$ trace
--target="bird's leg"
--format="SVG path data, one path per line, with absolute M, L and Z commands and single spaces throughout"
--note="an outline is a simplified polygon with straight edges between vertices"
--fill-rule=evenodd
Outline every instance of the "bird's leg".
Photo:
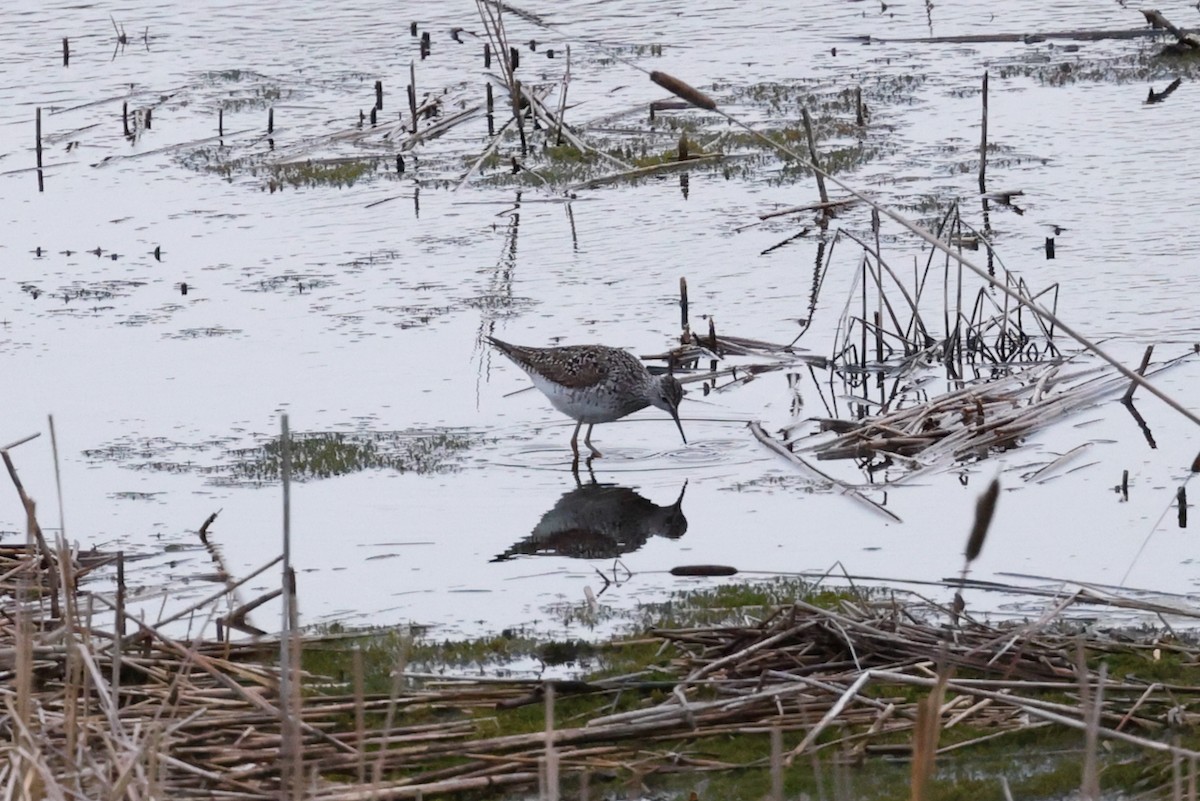
M 584 442 L 590 450 L 593 458 L 601 457 L 602 455 L 592 444 L 590 439 L 594 424 L 590 424 L 586 434 Z
M 575 456 L 572 462 L 571 467 L 572 473 L 576 483 L 577 489 L 581 489 L 583 486 L 579 472 L 579 457 Z M 588 468 L 590 473 L 590 465 L 589 463 Z
M 578 436 L 580 429 L 582 425 L 582 421 L 578 421 L 570 442 L 576 465 L 579 459 Z M 588 441 L 585 437 L 585 443 Z M 590 428 L 589 430 L 589 437 L 590 435 Z

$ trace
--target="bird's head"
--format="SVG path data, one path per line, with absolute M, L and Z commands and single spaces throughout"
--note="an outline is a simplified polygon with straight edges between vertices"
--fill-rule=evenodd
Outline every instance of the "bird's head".
M 651 395 L 651 403 L 655 406 L 668 412 L 676 423 L 684 443 L 687 443 L 686 436 L 683 431 L 678 412 L 678 407 L 684 396 L 685 392 L 681 384 L 673 375 L 664 374 L 657 377 L 656 385 Z

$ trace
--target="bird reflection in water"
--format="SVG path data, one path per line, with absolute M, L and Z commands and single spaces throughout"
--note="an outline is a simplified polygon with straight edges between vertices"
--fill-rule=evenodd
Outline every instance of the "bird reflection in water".
M 631 489 L 611 484 L 599 484 L 594 479 L 561 496 L 553 508 L 544 514 L 529 536 L 516 543 L 491 561 L 496 562 L 506 561 L 521 555 L 554 555 L 583 559 L 611 559 L 638 550 L 654 535 L 678 540 L 687 530 L 687 521 L 682 511 L 682 504 L 687 484 L 686 480 L 676 501 L 668 506 L 659 506 Z

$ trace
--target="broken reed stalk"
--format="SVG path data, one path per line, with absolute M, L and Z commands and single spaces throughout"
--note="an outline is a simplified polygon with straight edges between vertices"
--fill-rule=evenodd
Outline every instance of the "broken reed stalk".
M 1153 344 L 1146 346 L 1140 365 L 1136 370 L 1138 375 L 1143 376 L 1150 362 L 1154 348 Z M 1136 383 L 1131 383 L 1121 399 L 1124 404 L 1130 404 L 1137 386 Z
M 544 701 L 545 723 L 544 729 L 545 741 L 545 754 L 546 790 L 545 801 L 559 801 L 560 793 L 559 760 L 555 745 L 555 687 L 553 682 L 546 682 L 544 686 Z
M 89 718 L 89 698 L 83 691 L 83 678 L 82 663 L 78 652 L 80 645 L 77 636 L 69 635 L 66 641 L 66 652 L 64 662 L 64 677 L 63 728 L 65 744 L 64 753 L 75 755 L 81 730 L 80 721 Z
M 524 159 L 528 154 L 528 148 L 526 135 L 524 127 L 524 116 L 522 113 L 522 82 L 514 77 L 511 85 L 512 91 L 510 92 L 511 100 L 512 114 L 517 126 L 521 147 L 521 154 Z
M 820 173 L 823 177 L 862 202 L 867 204 L 974 273 L 988 284 L 1057 326 L 1082 346 L 1110 364 L 1124 376 L 1134 381 L 1195 424 L 1200 426 L 1200 416 L 1193 412 L 1124 365 L 1091 340 L 1032 299 L 1010 288 L 990 275 L 982 268 L 919 225 L 813 164 L 794 150 L 774 140 L 718 107 L 712 99 L 680 80 L 664 73 L 654 71 L 649 74 L 652 81 L 700 108 L 716 113 L 761 141 Z
M 1078 674 L 1080 697 L 1083 716 L 1086 724 L 1085 733 L 1084 760 L 1082 770 L 1080 797 L 1089 801 L 1101 801 L 1098 746 L 1103 700 L 1104 685 L 1107 674 L 1107 662 L 1101 662 L 1095 688 L 1090 685 L 1084 643 L 1079 639 L 1076 649 L 1076 669 Z M 1179 756 L 1177 752 L 1173 756 L 1173 761 L 1177 760 Z
M 54 420 L 53 415 L 48 415 L 48 423 L 51 441 L 59 516 L 59 534 L 65 539 L 66 535 L 64 510 L 60 464 Z
M 34 645 L 30 601 L 33 580 L 29 572 L 24 572 L 18 577 L 17 586 L 16 632 L 15 655 L 15 708 L 13 714 L 23 733 L 28 731 L 33 705 L 32 694 Z M 35 543 L 36 522 L 34 501 L 26 497 L 22 499 L 26 514 L 26 544 L 27 554 L 37 554 Z M 32 742 L 23 742 L 23 736 L 20 740 L 26 751 L 32 750 Z
M 964 286 L 962 262 L 958 260 L 956 274 L 956 293 L 954 350 L 956 354 L 957 361 L 961 362 L 963 355 L 963 338 L 961 334 L 961 328 L 964 317 L 963 312 L 963 296 Z M 954 221 L 952 232 L 951 241 L 961 241 L 962 232 L 961 217 L 956 208 L 954 215 Z M 958 249 L 961 251 L 961 244 Z
M 301 635 L 299 629 L 295 569 L 288 573 L 288 598 L 289 628 L 286 644 L 290 654 L 292 675 L 289 682 L 289 695 L 285 698 L 281 698 L 280 709 L 287 708 L 289 719 L 293 721 L 290 732 L 293 742 L 290 751 L 293 756 L 293 762 L 290 768 L 290 784 L 294 801 L 302 801 L 305 797 L 304 774 L 304 753 L 300 733 L 300 724 L 303 712 L 302 703 L 302 683 L 300 666 L 301 652 Z
M 35 506 L 25 490 L 9 454 L 9 449 L 34 438 L 31 436 L 5 448 L 0 448 L 0 457 L 3 461 L 20 500 L 28 515 L 28 520 L 36 545 L 36 551 L 32 546 L 30 552 L 39 554 L 43 567 L 53 566 L 53 556 L 34 513 Z M 51 615 L 56 620 L 61 618 L 58 572 L 51 569 L 45 572 L 50 597 Z
M 281 415 L 280 441 L 282 498 L 282 605 L 281 634 L 279 642 L 279 710 L 281 731 L 280 765 L 285 797 L 300 798 L 302 793 L 301 781 L 302 777 L 299 730 L 299 720 L 292 705 L 292 685 L 298 677 L 293 671 L 294 574 L 291 563 L 290 486 L 291 470 L 291 455 L 289 421 L 287 413 Z
M 910 322 L 903 333 L 899 331 L 900 323 L 882 284 L 882 272 L 876 271 L 876 281 L 880 294 L 880 302 L 886 305 L 898 333 L 907 341 L 918 335 L 925 339 L 929 336 L 918 306 L 919 296 L 914 298 L 894 271 L 881 255 L 878 238 L 873 248 L 852 233 L 843 229 L 838 231 L 837 236 L 845 236 L 861 246 L 866 254 L 872 256 L 881 271 L 886 271 L 900 292 L 909 308 Z
M 873 322 L 875 345 L 875 358 L 876 364 L 881 365 L 884 363 L 884 348 L 883 327 L 881 313 L 877 310 L 873 312 Z M 882 372 L 879 372 L 876 379 L 881 387 L 885 376 Z
M 518 128 L 522 157 L 528 156 L 528 145 L 523 123 L 521 83 L 515 77 L 514 71 L 517 67 L 518 51 L 509 45 L 503 19 L 504 4 L 500 2 L 491 3 L 486 0 L 475 0 L 486 33 L 494 51 L 497 55 L 503 77 L 510 94 L 512 111 Z
M 872 677 L 872 671 L 862 671 L 856 679 L 840 696 L 816 725 L 811 727 L 801 742 L 789 752 L 784 761 L 785 766 L 790 766 L 795 758 L 804 753 L 806 749 L 814 743 L 819 736 L 837 717 L 851 700 L 855 699 L 862 688 Z
M 355 739 L 357 751 L 357 782 L 363 785 L 366 781 L 366 735 L 364 697 L 364 665 L 362 648 L 360 644 L 355 644 L 352 651 L 352 677 L 354 702 Z
M 393 727 L 401 689 L 405 679 L 405 670 L 407 666 L 408 654 L 408 635 L 402 635 L 401 646 L 392 675 L 392 683 L 385 712 L 384 731 L 391 731 Z M 376 760 L 373 766 L 373 773 L 372 780 L 376 784 L 382 781 L 385 768 L 386 746 L 378 750 Z
M 986 193 L 986 173 L 988 126 L 988 91 L 989 75 L 985 69 L 982 80 L 982 93 L 981 140 L 979 158 L 980 162 L 978 178 L 980 194 Z
M 265 698 L 256 688 L 243 686 L 235 677 L 240 679 L 253 678 L 259 685 L 268 684 L 277 685 L 277 680 L 273 682 L 269 676 L 241 668 L 226 659 L 215 658 L 202 653 L 194 647 L 186 647 L 167 635 L 163 631 L 126 611 L 125 619 L 137 626 L 147 642 L 156 642 L 160 651 L 194 665 L 206 674 L 218 685 L 238 699 L 272 720 L 284 720 L 284 712 Z M 353 748 L 303 720 L 299 720 L 298 725 L 311 741 L 330 745 L 342 754 L 354 754 Z M 92 595 L 88 597 L 112 608 L 103 596 Z M 85 678 L 96 679 L 92 671 L 86 671 Z M 84 651 L 85 662 L 89 654 Z
M 783 740 L 782 735 L 782 729 L 777 725 L 773 725 L 770 731 L 770 759 L 771 801 L 784 801 L 784 785 L 782 749 Z
M 570 45 L 566 45 L 566 49 L 565 66 L 562 81 L 562 86 L 556 118 L 556 124 L 554 140 L 556 146 L 561 146 L 567 97 L 570 79 L 571 55 L 571 50 Z
M 35 114 L 35 133 L 36 163 L 38 183 L 38 192 L 44 192 L 43 155 L 42 130 L 42 108 L 37 106 Z
M 417 108 L 417 87 L 415 75 L 415 62 L 410 61 L 410 82 L 407 88 L 408 99 L 411 118 L 411 125 L 410 129 L 412 134 L 417 134 L 417 128 L 418 119 Z
M 882 313 L 885 304 L 895 327 L 897 336 L 902 337 L 900 330 L 900 325 L 887 294 L 884 290 L 882 278 L 883 266 L 880 259 L 876 259 L 874 268 L 872 272 L 877 288 L 877 309 L 875 313 L 875 318 L 877 349 L 877 363 L 882 366 L 883 362 Z M 872 232 L 874 236 L 876 252 L 882 252 L 881 233 L 881 223 L 878 213 L 872 210 L 871 216 Z M 877 376 L 877 384 L 881 389 L 884 384 L 884 375 L 881 370 Z M 905 346 L 906 353 L 910 348 L 906 341 Z
M 687 281 L 686 277 L 681 277 L 679 281 L 680 291 L 681 325 L 682 335 L 681 342 L 685 344 L 689 341 L 690 337 L 689 318 L 689 306 Z
M 860 327 L 861 340 L 859 344 L 859 368 L 865 374 L 867 367 L 867 352 L 868 328 L 866 324 L 868 301 L 868 278 L 871 274 L 869 258 L 864 254 L 860 263 L 861 275 L 859 283 L 861 292 L 861 308 L 860 319 L 863 323 Z
M 927 696 L 919 700 L 917 706 L 916 722 L 913 733 L 913 750 L 910 781 L 910 798 L 914 801 L 924 801 L 927 797 L 927 788 L 932 780 L 941 728 L 941 715 L 948 675 L 948 669 L 944 663 L 939 666 L 936 683 Z
M 522 110 L 532 114 L 536 120 L 540 120 L 548 130 L 558 130 L 561 137 L 567 143 L 581 152 L 593 154 L 613 164 L 622 169 L 629 169 L 629 164 L 603 150 L 592 147 L 575 134 L 566 125 L 560 125 L 556 117 L 545 105 L 542 99 L 544 95 L 541 91 L 532 91 L 517 81 L 522 101 Z
M 488 145 L 472 164 L 468 170 L 455 186 L 453 191 L 457 191 L 479 170 L 483 163 L 496 149 L 502 141 L 504 132 L 515 122 L 514 118 L 509 118 L 499 132 L 488 131 L 492 138 Z M 492 98 L 491 84 L 487 85 L 489 104 Z M 490 122 L 492 116 L 489 109 L 488 117 Z M 492 125 L 489 121 L 489 130 Z
M 769 448 L 810 473 L 819 477 L 842 494 L 891 519 L 896 522 L 903 522 L 899 516 L 879 503 L 869 498 L 856 488 L 819 470 L 794 453 L 784 444 L 769 435 L 757 421 L 751 421 L 749 425 L 753 436 Z
M 820 170 L 816 145 L 810 114 L 806 107 L 802 107 L 802 118 L 811 162 L 813 166 L 820 199 L 823 204 L 830 203 L 824 180 L 822 171 Z

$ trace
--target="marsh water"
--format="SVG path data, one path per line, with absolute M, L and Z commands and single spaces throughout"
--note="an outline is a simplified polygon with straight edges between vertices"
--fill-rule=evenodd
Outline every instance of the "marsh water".
M 300 461 L 291 499 L 292 553 L 304 623 L 431 624 L 440 632 L 492 631 L 514 626 L 584 635 L 612 610 L 717 580 L 671 577 L 677 564 L 730 564 L 747 577 L 825 571 L 903 583 L 956 576 L 978 493 L 996 475 L 1004 490 L 975 578 L 1068 591 L 1080 583 L 1186 596 L 1200 577 L 1193 530 L 1180 526 L 1176 495 L 1200 446 L 1195 425 L 1142 391 L 1136 401 L 1144 427 L 1112 396 L 1032 434 L 1016 447 L 883 488 L 848 461 L 828 468 L 902 518 L 877 516 L 763 448 L 746 429 L 805 424 L 854 394 L 805 369 L 772 371 L 718 393 L 692 392 L 682 410 L 686 446 L 665 414 L 652 409 L 595 430 L 605 456 L 574 476 L 567 444 L 572 428 L 483 337 L 533 344 L 600 342 L 654 355 L 678 342 L 680 277 L 687 278 L 693 326 L 775 342 L 830 356 L 862 252 L 841 244 L 814 299 L 819 242 L 841 228 L 872 240 L 870 210 L 853 207 L 819 231 L 808 214 L 760 221 L 758 215 L 817 200 L 815 183 L 776 157 L 730 144 L 728 123 L 710 122 L 692 137 L 727 159 L 637 180 L 571 188 L 567 180 L 511 175 L 519 144 L 510 134 L 476 176 L 457 186 L 492 139 L 482 112 L 407 150 L 397 146 L 410 119 L 404 90 L 414 70 L 420 99 L 440 97 L 442 121 L 484 102 L 483 28 L 473 3 L 352 2 L 337 4 L 128 1 L 114 6 L 20 0 L 6 8 L 0 43 L 0 445 L 42 432 L 10 453 L 48 531 L 60 528 L 48 415 L 53 415 L 61 467 L 63 531 L 83 549 L 125 550 L 149 616 L 213 592 L 214 556 L 195 532 L 216 511 L 208 533 L 233 577 L 245 576 L 281 553 L 282 501 L 273 447 L 286 412 Z M 1058 284 L 1058 313 L 1130 366 L 1154 343 L 1158 360 L 1184 355 L 1200 337 L 1197 210 L 1193 83 L 1159 104 L 1145 98 L 1191 68 L 1155 56 L 1164 43 L 1150 39 L 921 43 L 919 37 L 1137 28 L 1144 20 L 1116 3 L 646 3 L 569 0 L 504 15 L 525 82 L 554 91 L 571 56 L 567 119 L 584 138 L 659 154 L 676 147 L 678 127 L 646 121 L 649 103 L 669 97 L 642 70 L 664 70 L 706 91 L 733 117 L 758 126 L 796 127 L 802 103 L 820 108 L 819 147 L 852 154 L 837 176 L 920 221 L 934 221 L 955 202 L 979 229 L 980 79 L 989 70 L 989 188 L 1024 192 L 990 211 L 991 238 L 1004 264 L 1036 291 Z M 1187 407 L 1200 409 L 1200 365 L 1187 359 L 1154 382 Z M 897 226 L 883 224 L 887 258 L 909 270 L 930 252 Z M 604 542 L 562 547 L 554 538 L 582 526 L 572 515 L 601 515 L 619 535 Z M 977 593 L 967 601 L 998 614 L 1035 612 L 1045 599 Z M 8 542 L 24 536 L 24 515 L 14 490 L 0 490 L 0 531 Z M 855 115 L 835 100 L 861 86 L 871 114 L 862 131 L 830 121 Z M 238 590 L 245 601 L 279 586 L 274 568 Z M 1194 3 L 1159 7 L 1178 26 L 1196 25 Z M 311 174 L 312 160 L 341 158 L 366 169 Z M 37 108 L 44 142 L 44 192 L 34 169 Z M 1036 470 L 1083 445 L 1082 458 L 1030 481 Z M 384 90 L 376 128 L 366 122 L 379 80 Z M 270 631 L 279 619 L 268 605 L 253 620 Z M 1113 490 L 1129 472 L 1128 498 Z

